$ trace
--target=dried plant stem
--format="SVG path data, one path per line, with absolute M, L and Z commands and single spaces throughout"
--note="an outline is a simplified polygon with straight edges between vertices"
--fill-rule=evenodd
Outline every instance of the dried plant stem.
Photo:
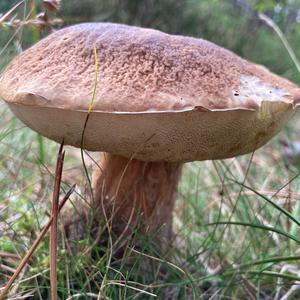
M 58 155 L 57 160 L 55 175 L 55 179 L 53 191 L 52 208 L 52 222 L 50 234 L 50 272 L 51 294 L 51 300 L 57 300 L 57 227 L 58 219 L 59 199 L 59 195 L 60 191 L 61 181 L 63 166 L 65 152 L 62 151 L 63 147 L 63 144 L 61 144 Z
M 48 222 L 42 230 L 37 238 L 25 256 L 20 263 L 14 274 L 12 276 L 2 291 L 0 295 L 0 300 L 3 300 L 5 296 L 20 273 L 29 260 L 49 229 L 52 223 L 53 219 L 52 215 Z M 63 207 L 75 189 L 75 185 L 73 185 L 69 190 L 59 205 L 58 211 L 60 211 Z
M 35 19 L 31 20 L 22 20 L 16 19 L 9 22 L 4 22 L 0 23 L 0 27 L 15 28 L 17 28 L 21 26 L 25 26 L 40 27 L 46 27 L 50 28 L 61 25 L 63 22 L 62 20 L 58 18 L 54 18 L 54 19 L 46 21 Z

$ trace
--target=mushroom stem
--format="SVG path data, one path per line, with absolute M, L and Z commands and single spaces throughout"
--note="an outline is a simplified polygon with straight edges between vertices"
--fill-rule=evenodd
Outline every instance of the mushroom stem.
M 140 228 L 143 232 L 154 233 L 159 232 L 159 236 L 170 239 L 172 235 L 172 214 L 174 206 L 177 187 L 180 175 L 181 168 L 181 164 L 177 163 L 161 162 L 147 162 L 134 159 L 129 159 L 119 156 L 105 153 L 100 162 L 95 175 L 94 188 L 94 195 L 96 207 L 106 214 L 107 218 L 112 222 L 114 232 L 118 234 L 126 231 L 126 235 L 131 233 L 136 227 Z

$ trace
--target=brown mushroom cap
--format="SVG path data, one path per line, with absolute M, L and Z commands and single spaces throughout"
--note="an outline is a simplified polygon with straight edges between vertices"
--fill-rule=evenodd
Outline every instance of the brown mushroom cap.
M 53 140 L 80 147 L 82 130 L 92 96 L 95 71 L 93 49 L 95 44 L 99 62 L 99 78 L 93 108 L 84 137 L 84 147 L 89 150 L 103 151 L 144 160 L 187 161 L 226 158 L 251 152 L 269 140 L 293 114 L 300 97 L 300 90 L 297 86 L 262 67 L 246 61 L 229 51 L 204 40 L 188 37 L 169 35 L 156 30 L 109 23 L 93 23 L 73 26 L 55 32 L 15 58 L 5 71 L 0 80 L 0 97 L 7 101 L 13 112 L 28 126 Z

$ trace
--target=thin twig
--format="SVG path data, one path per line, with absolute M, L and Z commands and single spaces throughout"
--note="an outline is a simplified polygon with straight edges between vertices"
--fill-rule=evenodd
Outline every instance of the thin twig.
M 20 263 L 16 271 L 9 280 L 8 282 L 2 291 L 0 295 L 0 300 L 3 300 L 5 296 L 8 292 L 15 280 L 18 276 L 31 257 L 43 238 L 49 229 L 52 223 L 53 219 L 53 217 L 51 217 L 48 222 L 42 230 L 37 238 L 25 256 Z M 68 190 L 67 194 L 64 197 L 59 206 L 58 211 L 62 209 L 66 202 L 74 191 L 76 185 L 74 185 Z
M 61 181 L 63 166 L 65 152 L 63 150 L 63 142 L 60 147 L 57 159 L 53 192 L 52 207 L 52 223 L 50 233 L 50 273 L 51 295 L 51 300 L 57 300 L 57 231 L 58 217 L 59 195 L 60 191 Z

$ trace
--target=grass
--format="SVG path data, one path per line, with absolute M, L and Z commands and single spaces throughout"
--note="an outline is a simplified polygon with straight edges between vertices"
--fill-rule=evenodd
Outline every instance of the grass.
M 128 257 L 110 260 L 112 252 L 110 244 L 93 245 L 93 235 L 84 227 L 83 239 L 79 241 L 67 240 L 64 232 L 60 226 L 59 233 L 58 266 L 58 291 L 61 299 L 98 299 L 196 299 L 213 297 L 217 299 L 279 299 L 291 292 L 290 299 L 297 299 L 300 295 L 298 283 L 300 279 L 299 264 L 299 203 L 299 183 L 297 166 L 290 164 L 288 169 L 279 140 L 297 136 L 297 129 L 288 128 L 255 154 L 222 161 L 189 163 L 185 166 L 179 191 L 174 223 L 177 236 L 172 251 L 173 257 L 166 260 L 157 253 L 151 244 L 151 237 L 140 236 L 137 231 L 135 238 L 144 241 L 145 249 L 133 249 L 134 241 L 127 245 Z M 14 118 L 3 103 L 1 109 L 1 135 L 0 151 L 1 155 L 0 228 L 0 285 L 4 285 L 24 254 L 31 245 L 49 217 L 57 144 L 44 140 L 47 151 L 45 157 L 46 165 L 41 164 L 39 157 L 39 144 L 35 134 Z M 48 239 L 44 239 L 27 267 L 15 283 L 10 295 L 10 300 L 28 293 L 38 299 L 47 299 L 50 294 Z M 84 196 L 87 185 L 82 179 L 85 172 L 80 160 L 80 152 L 67 147 L 65 171 L 63 175 L 65 191 L 73 182 L 79 185 L 77 192 Z M 78 195 L 71 197 L 72 203 L 83 200 Z M 132 252 L 136 254 L 136 261 L 132 264 L 129 257 Z M 70 204 L 67 209 L 77 212 Z
M 185 165 L 178 193 L 178 198 L 174 216 L 174 230 L 177 235 L 168 257 L 161 256 L 152 245 L 152 237 L 135 232 L 134 240 L 127 242 L 125 255 L 121 259 L 110 240 L 100 231 L 101 244 L 94 244 L 95 236 L 90 230 L 90 224 L 76 223 L 82 238 L 77 240 L 68 237 L 59 221 L 58 234 L 59 240 L 57 274 L 59 299 L 300 299 L 300 274 L 299 231 L 300 195 L 299 166 L 297 160 L 290 160 L 281 141 L 288 141 L 292 152 L 292 141 L 296 141 L 299 134 L 297 117 L 294 122 L 287 127 L 267 145 L 254 153 L 233 159 L 191 163 Z M 59 145 L 38 136 L 16 119 L 2 102 L 0 109 L 0 287 L 4 285 L 49 219 L 57 149 Z M 50 298 L 49 239 L 44 238 L 32 258 L 11 289 L 8 299 L 46 299 Z M 84 153 L 87 169 L 81 164 L 81 151 L 66 146 L 66 155 L 62 189 L 65 193 L 73 184 L 77 184 L 76 195 L 72 195 L 64 210 L 74 218 L 78 215 L 79 204 L 88 200 L 85 195 L 89 195 L 89 185 L 85 175 L 86 171 L 91 172 L 93 161 Z M 142 244 L 142 248 L 135 248 L 136 241 Z

